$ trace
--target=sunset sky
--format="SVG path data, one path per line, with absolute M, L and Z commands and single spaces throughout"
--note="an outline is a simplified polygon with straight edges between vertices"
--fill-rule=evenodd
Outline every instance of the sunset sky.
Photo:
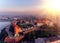
M 0 0 L 0 12 L 7 12 L 5 11 L 10 12 L 23 12 L 21 11 L 26 12 L 35 12 L 36 14 L 36 12 L 40 14 L 50 14 L 54 16 L 56 16 L 56 14 L 60 14 L 60 0 Z
M 2 11 L 9 10 L 7 11 L 11 10 L 12 11 L 17 10 L 17 11 L 21 10 L 25 10 L 33 8 L 35 8 L 39 5 L 41 5 L 39 4 L 43 1 L 39 0 L 0 0 L 0 11 Z

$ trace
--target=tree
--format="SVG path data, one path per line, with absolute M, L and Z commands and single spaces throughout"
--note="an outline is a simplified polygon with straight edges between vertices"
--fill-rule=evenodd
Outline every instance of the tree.
M 38 31 L 36 31 L 36 36 L 39 37 L 47 37 L 56 36 L 58 34 L 58 30 L 57 27 L 53 26 L 52 28 L 52 26 L 50 27 L 49 25 L 43 24 L 45 25 L 40 26 Z

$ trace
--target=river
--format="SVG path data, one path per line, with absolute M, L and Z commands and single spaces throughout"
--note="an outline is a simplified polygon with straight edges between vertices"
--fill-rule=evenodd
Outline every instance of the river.
M 6 26 L 11 24 L 11 22 L 0 22 L 0 32 L 5 26 L 6 28 Z

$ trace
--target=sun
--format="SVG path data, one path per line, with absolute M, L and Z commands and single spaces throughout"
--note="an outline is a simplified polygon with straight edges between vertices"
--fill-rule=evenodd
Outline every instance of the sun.
M 41 5 L 41 3 L 40 3 L 37 8 L 43 11 L 39 14 L 50 16 L 48 17 L 55 18 L 56 20 L 56 16 L 60 16 L 60 0 L 43 0 Z
M 56 10 L 60 10 L 60 0 L 50 0 L 48 4 L 49 7 Z
M 45 0 L 43 6 L 47 12 L 55 16 L 56 16 L 56 14 L 60 12 L 60 0 Z
M 41 8 L 43 13 L 41 14 L 46 14 L 51 15 L 55 17 L 56 15 L 60 15 L 60 0 L 43 0 L 41 5 L 41 3 L 40 3 L 37 8 L 41 10 Z
M 56 10 L 60 10 L 60 0 L 46 0 L 44 4 L 44 8 L 45 7 L 49 9 Z

